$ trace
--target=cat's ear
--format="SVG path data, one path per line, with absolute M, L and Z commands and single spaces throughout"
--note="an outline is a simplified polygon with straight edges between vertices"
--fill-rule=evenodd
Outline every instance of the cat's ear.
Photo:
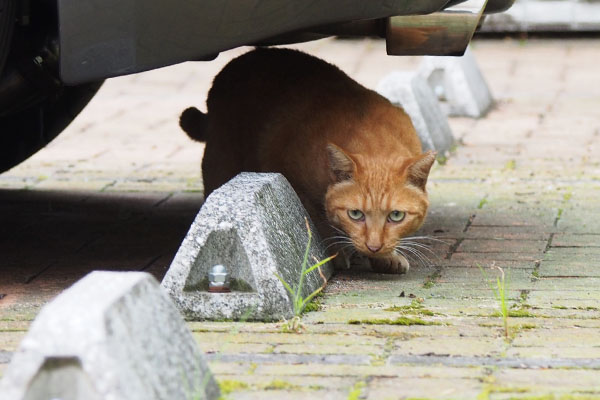
M 355 162 L 341 149 L 334 144 L 328 143 L 327 148 L 328 160 L 329 164 L 330 176 L 333 182 L 339 182 L 351 179 L 355 168 Z
M 436 158 L 437 153 L 433 151 L 429 151 L 416 158 L 411 162 L 407 168 L 407 184 L 411 185 L 425 191 L 425 188 L 430 170 Z

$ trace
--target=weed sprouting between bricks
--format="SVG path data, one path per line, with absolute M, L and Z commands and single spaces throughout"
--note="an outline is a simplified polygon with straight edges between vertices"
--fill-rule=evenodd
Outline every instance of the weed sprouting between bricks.
M 490 269 L 497 269 L 500 273 L 500 277 L 496 277 L 495 287 L 493 281 L 490 280 L 482 267 L 478 263 L 478 266 L 484 277 L 494 294 L 496 299 L 499 303 L 500 307 L 500 314 L 502 318 L 504 330 L 505 338 L 509 340 L 509 330 L 508 321 L 509 313 L 507 304 L 506 297 L 508 290 L 508 280 L 503 269 L 495 265 L 491 265 Z
M 316 260 L 317 262 L 309 267 L 308 262 L 309 254 L 312 241 L 312 233 L 308 221 L 305 217 L 305 222 L 308 235 L 308 240 L 304 254 L 299 280 L 297 286 L 293 287 L 279 275 L 275 274 L 290 294 L 292 301 L 294 315 L 292 319 L 284 322 L 283 329 L 286 332 L 294 332 L 298 333 L 304 330 L 301 321 L 301 316 L 309 302 L 325 288 L 327 281 L 320 268 L 322 265 L 330 261 L 338 255 L 336 254 L 321 261 Z M 306 276 L 317 268 L 323 281 L 323 285 L 304 298 L 302 295 L 302 291 Z

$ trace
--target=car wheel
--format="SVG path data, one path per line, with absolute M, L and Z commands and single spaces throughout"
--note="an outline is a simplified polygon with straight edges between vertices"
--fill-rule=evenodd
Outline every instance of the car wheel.
M 14 26 L 15 12 L 15 0 L 0 0 L 0 72 L 3 71 L 5 62 L 8 54 Z
M 6 117 L 0 118 L 0 172 L 6 171 L 26 159 L 45 146 L 64 130 L 86 105 L 98 90 L 103 82 L 71 87 L 64 87 L 60 94 L 35 106 Z
M 98 90 L 102 82 L 70 87 L 64 86 L 57 76 L 57 48 L 55 38 L 56 22 L 46 16 L 52 14 L 51 10 L 40 8 L 32 9 L 30 21 L 26 24 L 16 14 L 17 0 L 0 0 L 0 172 L 5 171 L 23 161 L 54 139 L 78 114 Z

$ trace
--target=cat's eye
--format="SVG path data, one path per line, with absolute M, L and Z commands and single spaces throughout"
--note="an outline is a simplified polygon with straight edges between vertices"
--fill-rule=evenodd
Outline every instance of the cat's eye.
M 364 213 L 361 211 L 356 209 L 354 210 L 348 210 L 348 216 L 352 219 L 358 221 L 360 221 L 364 219 Z
M 405 212 L 394 210 L 388 215 L 388 221 L 393 222 L 400 222 L 404 219 L 405 215 Z

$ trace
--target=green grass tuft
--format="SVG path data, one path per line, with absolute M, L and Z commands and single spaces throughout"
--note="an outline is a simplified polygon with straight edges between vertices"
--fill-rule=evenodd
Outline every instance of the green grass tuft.
M 363 388 L 365 388 L 367 384 L 363 381 L 361 381 L 356 383 L 350 391 L 348 395 L 347 400 L 358 400 L 360 397 L 362 393 Z
M 500 308 L 500 312 L 496 314 L 502 317 L 504 329 L 505 337 L 508 340 L 510 336 L 508 322 L 508 318 L 510 315 L 507 304 L 508 282 L 508 278 L 506 277 L 503 269 L 494 265 L 490 268 L 499 270 L 501 276 L 496 278 L 495 287 L 492 281 L 488 279 L 487 275 L 482 267 L 478 265 L 479 268 L 486 281 L 494 294 L 497 301 L 498 301 Z M 511 310 L 514 311 L 523 311 L 521 310 Z
M 304 254 L 298 285 L 293 287 L 278 274 L 275 275 L 283 285 L 290 295 L 292 300 L 294 317 L 290 321 L 286 321 L 281 328 L 285 332 L 294 332 L 299 333 L 303 331 L 303 326 L 300 320 L 302 314 L 317 295 L 324 289 L 327 282 L 325 277 L 321 272 L 320 267 L 337 256 L 337 254 L 316 263 L 309 267 L 308 262 L 309 255 L 312 239 L 312 234 L 308 220 L 309 219 L 305 219 L 306 227 L 308 234 L 308 240 Z M 308 274 L 317 268 L 323 280 L 323 285 L 314 291 L 305 298 L 302 294 L 305 278 Z M 314 306 L 310 306 L 312 307 L 314 312 Z
M 504 167 L 505 170 L 509 170 L 512 171 L 516 169 L 516 162 L 514 159 L 510 159 L 512 160 L 507 161 Z

